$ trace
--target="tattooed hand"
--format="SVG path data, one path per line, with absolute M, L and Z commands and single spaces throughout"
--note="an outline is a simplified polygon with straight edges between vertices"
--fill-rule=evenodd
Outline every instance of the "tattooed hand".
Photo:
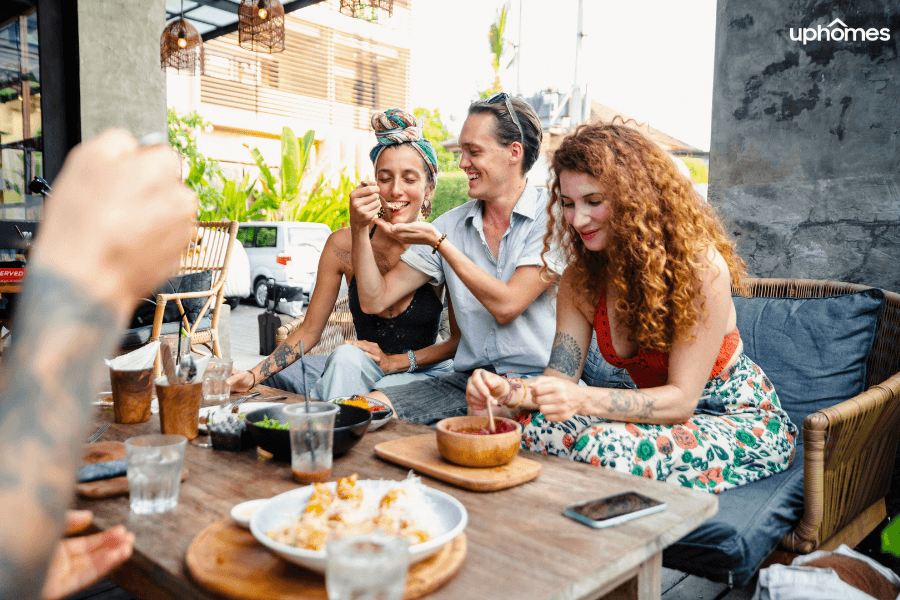
M 529 380 L 533 403 L 535 402 L 548 421 L 565 421 L 577 414 L 583 414 L 583 397 L 584 389 L 576 383 L 552 376 L 541 376 Z

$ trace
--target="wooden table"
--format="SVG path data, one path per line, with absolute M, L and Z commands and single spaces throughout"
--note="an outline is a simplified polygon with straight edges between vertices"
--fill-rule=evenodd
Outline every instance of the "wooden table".
M 471 492 L 425 477 L 425 484 L 455 496 L 468 509 L 468 550 L 465 562 L 455 578 L 428 597 L 436 599 L 528 598 L 593 599 L 612 592 L 614 597 L 660 598 L 661 551 L 715 514 L 719 503 L 714 495 L 559 458 L 526 453 L 544 467 L 535 481 L 494 493 Z M 161 515 L 131 516 L 127 496 L 103 500 L 77 500 L 78 507 L 95 511 L 95 524 L 104 529 L 121 523 L 137 535 L 133 558 L 111 578 L 138 600 L 215 599 L 191 580 L 183 561 L 192 539 L 211 523 L 228 516 L 232 505 L 251 499 L 269 497 L 295 488 L 289 464 L 260 458 L 255 450 L 238 453 L 216 451 L 188 444 L 185 462 L 191 473 L 182 484 L 178 508 Z M 593 530 L 560 514 L 567 504 L 631 490 L 668 502 L 668 510 L 607 529 Z M 358 472 L 360 479 L 404 479 L 408 470 L 376 458 L 372 449 L 378 443 L 430 431 L 427 427 L 396 420 L 367 435 L 346 455 L 334 461 L 334 478 Z M 123 440 L 136 435 L 159 432 L 158 416 L 154 415 L 149 422 L 136 425 L 112 425 L 102 440 Z M 97 410 L 93 426 L 113 421 L 111 408 Z M 285 394 L 259 386 L 266 396 Z M 301 401 L 302 396 L 289 395 L 289 401 Z

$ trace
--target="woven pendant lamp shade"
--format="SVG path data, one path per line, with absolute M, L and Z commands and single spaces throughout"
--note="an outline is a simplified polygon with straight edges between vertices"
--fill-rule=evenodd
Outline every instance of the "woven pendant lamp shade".
M 283 6 L 279 0 L 242 0 L 238 12 L 239 19 L 238 23 L 239 43 L 240 47 L 258 52 L 266 52 L 270 53 L 281 52 L 285 50 L 285 15 Z
M 340 0 L 340 12 L 346 15 L 354 17 L 359 17 L 359 9 L 371 8 L 385 11 L 390 18 L 393 13 L 393 8 L 394 0 Z
M 202 38 L 196 29 L 183 18 L 178 18 L 167 24 L 162 33 L 160 40 L 160 48 L 161 66 L 163 70 L 170 68 L 175 70 L 180 74 L 198 75 L 204 73 L 204 54 Z

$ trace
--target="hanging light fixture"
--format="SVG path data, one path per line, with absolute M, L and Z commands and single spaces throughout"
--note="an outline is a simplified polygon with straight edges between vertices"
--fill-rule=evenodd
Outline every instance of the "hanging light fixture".
M 167 24 L 162 33 L 160 40 L 160 56 L 162 69 L 172 68 L 180 74 L 198 75 L 204 73 L 204 52 L 202 38 L 197 30 L 184 18 L 183 1 L 182 6 L 181 16 Z
M 239 18 L 238 23 L 239 45 L 243 48 L 258 52 L 264 52 L 272 53 L 285 51 L 285 15 L 283 6 L 279 0 L 241 0 L 238 13 Z
M 340 12 L 346 15 L 359 18 L 366 18 L 365 9 L 378 10 L 386 11 L 388 17 L 392 17 L 394 0 L 340 0 Z

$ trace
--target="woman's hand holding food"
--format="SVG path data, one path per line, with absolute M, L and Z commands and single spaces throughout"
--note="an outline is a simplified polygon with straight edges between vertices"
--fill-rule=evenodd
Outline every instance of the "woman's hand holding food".
M 232 374 L 226 381 L 226 385 L 231 386 L 231 392 L 242 393 L 249 391 L 255 382 L 255 376 L 249 371 L 242 371 L 234 369 Z
M 544 415 L 548 421 L 566 421 L 576 414 L 584 414 L 583 405 L 583 399 L 586 388 L 568 380 L 550 376 L 541 376 L 528 381 L 532 401 Z
M 398 241 L 405 244 L 410 244 L 425 245 L 433 247 L 441 238 L 442 234 L 430 223 L 422 221 L 415 221 L 411 223 L 390 223 L 381 219 L 376 219 L 375 223 L 387 234 Z
M 491 406 L 498 406 L 509 396 L 510 384 L 506 379 L 492 372 L 477 368 L 469 378 L 466 389 L 466 399 L 470 415 L 487 415 L 487 402 L 491 402 Z
M 372 182 L 366 181 L 361 181 L 359 185 L 349 194 L 349 202 L 350 224 L 354 229 L 368 227 L 375 219 L 382 207 L 380 199 L 379 190 L 378 186 Z

